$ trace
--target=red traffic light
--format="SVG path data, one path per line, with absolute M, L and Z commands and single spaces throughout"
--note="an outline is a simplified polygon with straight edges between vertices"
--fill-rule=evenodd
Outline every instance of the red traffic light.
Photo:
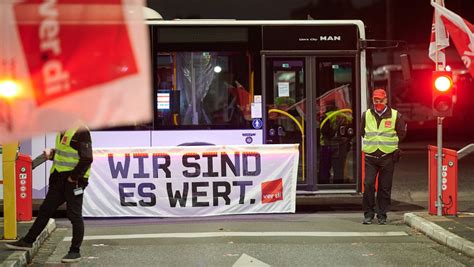
M 451 89 L 453 85 L 453 82 L 450 76 L 448 75 L 440 75 L 436 77 L 434 81 L 434 86 L 436 90 L 443 92 L 447 91 Z
M 434 71 L 432 75 L 432 84 L 433 88 L 432 93 L 432 101 L 433 115 L 439 117 L 445 117 L 452 116 L 453 107 L 453 103 L 452 99 L 453 95 L 453 83 L 452 72 L 448 71 Z

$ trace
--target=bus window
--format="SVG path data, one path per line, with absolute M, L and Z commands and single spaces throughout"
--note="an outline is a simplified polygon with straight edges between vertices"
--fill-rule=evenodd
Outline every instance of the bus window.
M 355 145 L 355 117 L 354 94 L 353 90 L 354 82 L 354 63 L 352 59 L 322 59 L 317 62 L 317 118 L 319 122 L 319 161 L 317 162 L 319 171 L 318 180 L 318 185 L 337 184 L 355 184 L 356 170 L 354 162 L 356 150 Z
M 201 51 L 183 52 L 176 52 L 158 53 L 157 60 L 155 92 L 156 92 L 155 129 L 178 128 L 186 128 L 195 129 L 212 127 L 229 128 L 250 128 L 250 103 L 253 97 L 250 91 L 249 65 L 251 65 L 251 58 L 244 52 Z
M 266 142 L 270 144 L 289 144 L 296 143 L 301 144 L 299 152 L 303 153 L 304 140 L 301 140 L 305 134 L 301 125 L 304 125 L 304 109 L 306 93 L 305 72 L 305 67 L 306 59 L 303 57 L 287 57 L 289 58 L 277 57 L 273 58 L 269 57 L 266 62 L 266 83 L 268 90 L 266 90 L 266 99 L 268 116 L 267 119 L 268 126 L 266 136 Z M 302 163 L 303 161 L 303 154 L 299 154 L 302 158 L 300 162 L 298 177 L 298 182 L 306 182 L 303 168 L 308 168 Z
M 303 121 L 304 114 L 296 103 L 298 103 L 305 99 L 305 71 L 304 73 L 305 58 L 277 58 L 268 60 L 267 65 L 268 79 L 267 83 L 271 89 L 266 92 L 267 102 L 267 110 L 280 110 L 286 112 L 299 121 Z M 267 134 L 267 142 L 275 144 L 290 143 L 301 143 L 301 134 L 299 128 L 292 120 L 290 116 L 280 114 L 280 113 L 273 112 L 269 114 L 269 130 Z

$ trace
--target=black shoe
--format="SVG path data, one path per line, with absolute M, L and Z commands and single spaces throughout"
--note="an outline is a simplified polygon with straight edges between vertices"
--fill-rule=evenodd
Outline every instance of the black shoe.
M 383 217 L 379 217 L 378 219 L 378 223 L 381 225 L 386 225 L 387 223 L 387 218 Z
M 14 242 L 8 243 L 5 244 L 6 247 L 11 249 L 22 250 L 26 250 L 26 251 L 31 249 L 33 245 L 32 243 L 28 243 L 26 242 L 22 239 L 19 240 Z
M 61 262 L 65 263 L 69 263 L 76 262 L 80 261 L 81 257 L 80 253 L 78 252 L 69 252 L 67 255 L 62 258 Z
M 368 225 L 372 224 L 372 222 L 373 218 L 364 218 L 363 222 L 362 223 L 366 225 Z

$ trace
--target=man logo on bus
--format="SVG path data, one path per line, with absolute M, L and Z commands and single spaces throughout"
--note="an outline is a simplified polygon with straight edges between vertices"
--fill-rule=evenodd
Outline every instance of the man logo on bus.
M 319 38 L 320 41 L 340 41 L 342 40 L 341 36 L 335 36 L 337 35 L 331 36 L 325 36 L 321 35 Z
M 283 193 L 282 178 L 279 179 L 261 183 L 262 199 L 262 203 L 270 203 L 278 201 L 283 200 Z

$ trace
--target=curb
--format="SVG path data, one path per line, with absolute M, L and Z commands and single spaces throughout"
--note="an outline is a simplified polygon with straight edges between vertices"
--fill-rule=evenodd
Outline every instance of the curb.
M 2 264 L 2 266 L 9 266 L 13 267 L 22 266 L 26 266 L 32 262 L 33 257 L 38 251 L 40 247 L 49 236 L 56 228 L 56 224 L 54 219 L 49 219 L 48 223 L 40 234 L 37 239 L 33 244 L 32 250 L 24 251 L 16 251 L 5 260 Z
M 450 232 L 436 224 L 425 219 L 419 216 L 414 213 L 404 213 L 404 223 L 420 231 L 426 235 L 430 238 L 441 244 L 449 247 L 471 257 L 474 257 L 474 243 Z

